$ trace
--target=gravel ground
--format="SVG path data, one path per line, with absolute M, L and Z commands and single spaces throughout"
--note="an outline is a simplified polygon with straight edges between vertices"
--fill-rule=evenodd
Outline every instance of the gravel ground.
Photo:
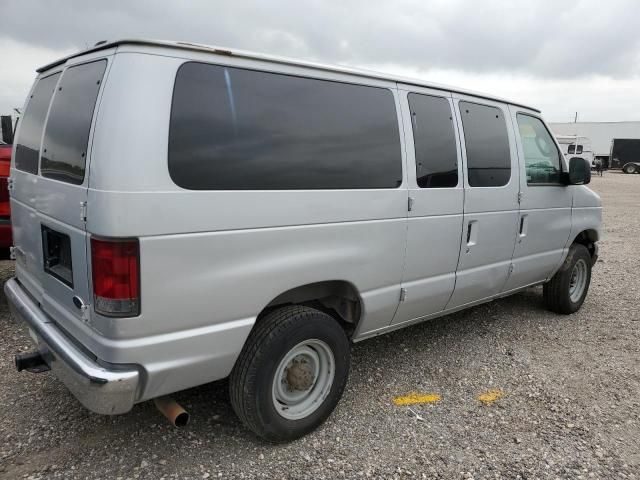
M 639 299 L 640 177 L 606 172 L 603 178 L 594 178 L 591 186 L 603 196 L 605 233 L 588 297 L 581 311 L 567 318 L 544 311 L 541 287 L 353 346 L 352 373 L 343 399 L 329 420 L 315 433 L 287 445 L 264 444 L 243 428 L 231 410 L 224 381 L 177 394 L 175 398 L 190 410 L 193 422 L 182 431 L 169 426 L 150 403 L 138 405 L 127 415 L 115 417 L 98 416 L 85 410 L 51 374 L 17 374 L 12 367 L 12 354 L 30 348 L 28 338 L 10 321 L 3 295 L 0 299 L 0 408 L 4 412 L 0 425 L 0 478 L 389 478 L 640 478 L 640 326 Z M 393 405 L 393 397 L 415 391 L 441 395 L 441 400 L 434 404 L 409 407 Z M 497 388 L 505 395 L 491 404 L 480 403 L 478 395 Z M 0 261 L 0 275 L 6 280 L 12 273 L 12 262 Z

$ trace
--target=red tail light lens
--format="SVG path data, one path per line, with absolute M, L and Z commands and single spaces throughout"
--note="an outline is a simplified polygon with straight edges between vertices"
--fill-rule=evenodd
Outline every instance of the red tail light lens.
M 131 240 L 103 240 L 92 238 L 91 243 L 92 272 L 95 309 L 97 313 L 107 316 L 123 317 L 128 316 L 137 316 L 140 311 L 139 260 L 139 243 L 137 239 Z
M 8 178 L 10 175 L 10 169 L 11 149 L 6 146 L 0 146 L 0 217 L 10 217 L 10 198 L 8 188 Z
M 5 177 L 0 177 L 0 217 L 10 217 L 10 200 L 8 188 L 8 179 Z

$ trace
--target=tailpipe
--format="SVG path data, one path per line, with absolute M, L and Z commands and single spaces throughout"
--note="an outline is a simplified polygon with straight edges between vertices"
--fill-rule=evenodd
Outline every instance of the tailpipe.
M 189 413 L 180 405 L 174 400 L 167 396 L 154 398 L 155 407 L 170 421 L 170 423 L 176 427 L 184 427 L 189 423 L 190 417 Z
M 14 357 L 14 363 L 18 372 L 25 370 L 34 373 L 39 373 L 51 370 L 40 351 L 38 351 L 21 354 L 16 354 Z

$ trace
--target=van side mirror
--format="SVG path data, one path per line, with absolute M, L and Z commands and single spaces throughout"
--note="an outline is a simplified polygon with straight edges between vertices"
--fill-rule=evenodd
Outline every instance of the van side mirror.
M 588 161 L 583 158 L 579 157 L 572 157 L 569 162 L 569 167 L 568 180 L 567 184 L 572 185 L 585 185 L 591 182 L 591 167 Z

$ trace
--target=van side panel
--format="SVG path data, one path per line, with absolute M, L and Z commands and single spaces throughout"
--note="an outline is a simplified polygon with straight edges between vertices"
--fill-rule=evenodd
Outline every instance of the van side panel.
M 94 139 L 89 182 L 87 230 L 91 235 L 113 237 L 136 237 L 140 238 L 141 312 L 139 317 L 122 319 L 94 316 L 92 327 L 99 335 L 77 330 L 78 339 L 103 360 L 115 363 L 137 363 L 144 366 L 148 379 L 141 400 L 228 376 L 259 311 L 284 291 L 310 283 L 334 280 L 350 282 L 362 296 L 363 320 L 358 329 L 362 333 L 389 325 L 398 304 L 406 238 L 407 196 L 406 188 L 389 189 L 278 191 L 190 191 L 176 186 L 169 176 L 167 160 L 169 120 L 174 81 L 178 68 L 186 59 L 126 53 L 116 54 L 105 90 Z M 273 64 L 224 57 L 220 60 L 245 68 L 274 69 Z M 333 79 L 354 81 L 353 77 L 330 75 Z M 311 75 L 310 71 L 300 68 L 297 75 Z M 404 145 L 399 141 L 403 165 L 405 156 Z M 393 83 L 387 85 L 398 102 Z

